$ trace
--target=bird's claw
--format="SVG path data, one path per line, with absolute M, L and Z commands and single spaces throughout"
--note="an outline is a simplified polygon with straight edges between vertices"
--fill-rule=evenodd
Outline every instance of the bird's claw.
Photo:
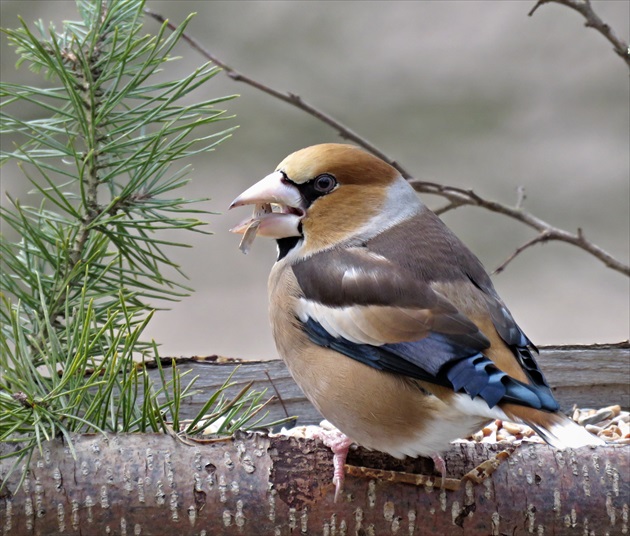
M 333 453 L 333 467 L 334 469 L 332 482 L 335 486 L 335 492 L 334 501 L 337 502 L 343 490 L 345 475 L 345 465 L 347 456 L 349 449 L 353 442 L 350 438 L 336 429 L 326 430 L 328 429 L 320 429 L 314 436 L 322 441 L 326 446 L 330 448 Z

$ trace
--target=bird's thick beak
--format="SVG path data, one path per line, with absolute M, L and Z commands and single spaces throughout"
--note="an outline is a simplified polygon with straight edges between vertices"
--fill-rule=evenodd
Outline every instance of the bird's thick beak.
M 257 225 L 257 235 L 277 239 L 300 235 L 299 224 L 304 215 L 304 201 L 298 189 L 286 180 L 281 172 L 277 171 L 267 176 L 241 194 L 231 203 L 230 208 L 248 205 L 256 205 L 253 216 L 229 230 L 238 234 L 244 234 L 253 225 Z

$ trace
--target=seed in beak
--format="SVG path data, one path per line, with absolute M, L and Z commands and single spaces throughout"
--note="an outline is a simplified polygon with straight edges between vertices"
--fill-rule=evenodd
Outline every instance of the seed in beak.
M 260 225 L 261 219 L 264 215 L 272 212 L 272 208 L 270 204 L 259 204 L 255 205 L 252 216 L 252 220 L 245 232 L 239 244 L 239 248 L 244 254 L 248 253 L 256 237 L 257 232 Z

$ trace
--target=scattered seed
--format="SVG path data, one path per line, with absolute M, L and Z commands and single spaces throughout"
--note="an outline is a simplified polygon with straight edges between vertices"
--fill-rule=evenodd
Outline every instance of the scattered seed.
M 611 418 L 613 416 L 613 412 L 608 408 L 604 408 L 598 411 L 591 412 L 586 416 L 579 417 L 578 424 L 582 425 L 591 424 L 595 424 Z
M 509 433 L 513 435 L 522 434 L 523 430 L 522 426 L 515 423 L 508 422 L 504 422 L 503 425 L 503 429 L 507 431 Z
M 606 440 L 618 444 L 630 444 L 630 412 L 621 409 L 619 404 L 599 409 L 574 407 L 572 414 L 573 420 L 584 425 L 587 431 Z M 497 441 L 507 441 L 512 442 L 525 440 L 532 442 L 544 442 L 531 427 L 524 424 L 496 420 L 471 436 L 467 441 L 490 443 Z

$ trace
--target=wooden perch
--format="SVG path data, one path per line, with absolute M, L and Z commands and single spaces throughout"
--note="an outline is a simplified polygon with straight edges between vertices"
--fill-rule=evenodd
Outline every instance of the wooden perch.
M 573 406 L 598 408 L 618 404 L 624 409 L 630 409 L 630 344 L 626 342 L 614 345 L 544 347 L 540 349 L 540 355 L 537 359 L 563 411 L 569 412 Z M 323 418 L 306 399 L 281 360 L 263 361 L 241 361 L 214 356 L 177 359 L 177 366 L 183 371 L 192 370 L 188 377 L 199 376 L 194 388 L 203 392 L 186 399 L 182 405 L 180 418 L 185 419 L 196 415 L 208 398 L 206 394 L 216 391 L 227 379 L 237 365 L 241 366 L 231 379 L 237 384 L 225 394 L 232 397 L 249 382 L 254 381 L 253 388 L 257 390 L 267 389 L 269 396 L 275 393 L 274 387 L 281 393 L 282 404 L 277 400 L 267 407 L 270 412 L 269 421 L 286 417 L 285 410 L 292 416 L 299 416 L 298 424 L 318 424 Z M 172 359 L 163 359 L 163 366 L 170 366 Z M 158 382 L 158 371 L 154 370 L 154 379 Z
M 612 446 L 561 451 L 539 444 L 523 444 L 482 483 L 465 482 L 457 491 L 442 490 L 433 485 L 414 486 L 348 475 L 341 501 L 333 503 L 332 456 L 327 448 L 311 440 L 243 433 L 229 440 L 191 446 L 171 436 L 154 434 L 105 436 L 78 436 L 75 440 L 76 459 L 61 441 L 46 444 L 42 455 L 37 455 L 21 488 L 13 495 L 19 475 L 11 476 L 0 500 L 0 529 L 5 536 L 73 534 L 166 535 L 279 535 L 300 534 L 323 535 L 505 535 L 622 535 L 628 532 L 629 464 L 630 446 Z M 458 478 L 502 449 L 499 445 L 456 443 L 445 456 L 448 476 Z M 395 460 L 379 453 L 357 450 L 348 463 L 425 473 L 431 470 L 430 459 Z
M 358 449 L 350 452 L 345 488 L 340 501 L 333 503 L 332 452 L 317 441 L 242 432 L 233 438 L 190 443 L 174 436 L 153 434 L 89 435 L 77 436 L 73 443 L 76 458 L 67 444 L 58 441 L 46 443 L 42 453 L 36 452 L 21 488 L 19 469 L 6 478 L 12 459 L 0 459 L 0 477 L 4 484 L 0 492 L 0 534 L 4 536 L 97 534 L 157 536 L 280 535 L 365 536 L 398 535 L 423 536 L 616 535 L 628 534 L 630 509 L 630 445 L 557 451 L 543 444 L 523 443 L 506 456 L 512 445 L 505 443 L 455 443 L 444 456 L 448 489 L 441 489 L 430 458 L 397 460 L 380 453 Z M 624 345 L 543 349 L 539 361 L 564 409 L 570 409 L 575 401 L 580 407 L 630 406 L 628 375 L 630 346 Z M 322 417 L 306 401 L 281 361 L 243 362 L 233 377 L 232 395 L 252 380 L 257 390 L 267 387 L 269 396 L 277 390 L 290 415 L 300 415 L 299 424 L 318 423 Z M 200 376 L 194 388 L 203 390 L 183 404 L 181 419 L 195 415 L 210 393 L 225 382 L 237 362 L 215 357 L 178 360 L 178 366 Z M 422 481 L 420 486 L 374 478 L 371 468 L 407 472 L 407 481 Z M 281 403 L 272 404 L 270 419 L 286 416 Z M 495 470 L 487 477 L 473 469 L 484 463 Z M 16 447 L 0 443 L 0 458 Z

